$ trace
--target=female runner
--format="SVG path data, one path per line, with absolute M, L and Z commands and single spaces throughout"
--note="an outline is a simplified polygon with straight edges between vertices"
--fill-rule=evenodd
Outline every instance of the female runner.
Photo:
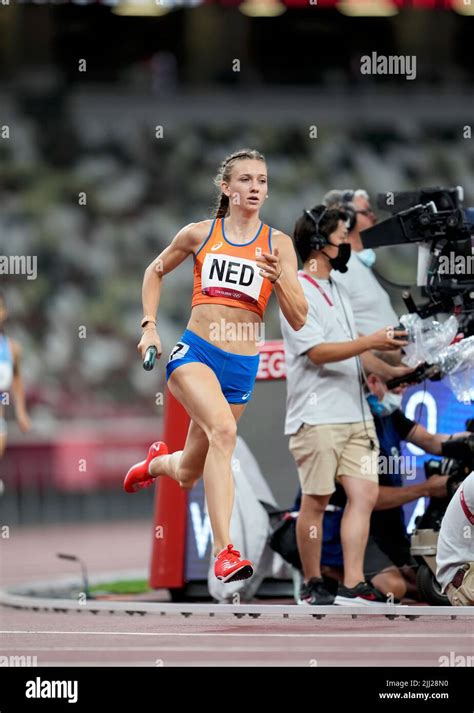
M 145 460 L 131 467 L 123 485 L 127 493 L 150 485 L 157 476 L 168 475 L 182 487 L 190 490 L 203 475 L 207 505 L 213 536 L 216 577 L 225 583 L 248 578 L 254 573 L 251 562 L 244 560 L 230 542 L 229 530 L 234 498 L 234 485 L 230 462 L 236 443 L 236 424 L 251 398 L 259 362 L 258 350 L 264 313 L 273 288 L 281 310 L 292 327 L 297 331 L 305 324 L 308 308 L 297 274 L 297 260 L 291 238 L 261 221 L 259 212 L 268 194 L 267 170 L 264 156 L 255 150 L 244 150 L 232 154 L 223 161 L 215 182 L 221 192 L 216 218 L 187 225 L 179 231 L 170 244 L 145 270 L 142 292 L 144 317 L 141 324 L 143 332 L 138 348 L 143 358 L 149 346 L 156 346 L 158 357 L 163 352 L 156 326 L 156 316 L 164 277 L 192 254 L 194 262 L 194 284 L 191 315 L 186 330 L 170 354 L 166 369 L 169 390 L 189 413 L 190 423 L 184 450 L 169 454 L 164 442 L 153 443 Z

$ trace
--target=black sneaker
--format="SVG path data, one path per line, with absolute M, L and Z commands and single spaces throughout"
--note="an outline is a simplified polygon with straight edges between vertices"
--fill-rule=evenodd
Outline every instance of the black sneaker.
M 356 586 L 351 588 L 347 587 L 342 584 L 339 584 L 336 598 L 334 603 L 337 605 L 361 605 L 365 606 L 387 604 L 387 599 L 383 593 L 378 590 L 371 584 L 367 582 L 359 582 Z
M 297 604 L 322 605 L 330 605 L 334 604 L 335 596 L 327 588 L 323 579 L 321 578 L 311 578 L 307 583 L 303 582 L 300 589 L 300 598 Z

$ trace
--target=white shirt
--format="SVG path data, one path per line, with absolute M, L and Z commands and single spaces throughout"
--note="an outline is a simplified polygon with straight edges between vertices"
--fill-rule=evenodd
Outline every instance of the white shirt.
M 451 582 L 457 571 L 463 564 L 474 561 L 474 527 L 470 522 L 462 507 L 460 494 L 462 490 L 466 504 L 470 512 L 474 514 L 474 470 L 462 483 L 453 496 L 447 508 L 441 525 L 437 548 L 437 570 L 436 577 L 444 592 L 447 585 Z
M 337 283 L 345 287 L 349 296 L 358 332 L 364 335 L 370 334 L 386 326 L 395 326 L 399 324 L 399 319 L 392 307 L 388 293 L 384 289 L 377 280 L 371 268 L 362 263 L 356 252 L 353 249 L 348 265 L 348 270 L 345 274 L 335 271 L 331 274 Z
M 300 272 L 298 276 L 310 308 L 305 326 L 297 331 L 293 330 L 280 311 L 280 321 L 285 347 L 287 387 L 287 404 L 285 426 L 285 435 L 295 434 L 303 423 L 311 425 L 339 423 L 352 423 L 362 421 L 364 417 L 368 423 L 374 421 L 362 390 L 356 357 L 337 362 L 315 365 L 307 355 L 307 351 L 320 344 L 331 342 L 349 342 L 358 336 L 349 299 L 343 286 L 337 286 L 328 280 L 316 278 L 319 289 Z

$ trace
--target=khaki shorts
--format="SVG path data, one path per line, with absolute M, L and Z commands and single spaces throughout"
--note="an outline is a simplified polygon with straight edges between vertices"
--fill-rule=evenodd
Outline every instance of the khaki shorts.
M 461 585 L 457 588 L 451 583 L 446 587 L 446 593 L 452 606 L 474 606 L 474 562 L 464 564 L 462 568 L 465 572 L 463 576 Z
M 309 495 L 329 495 L 335 491 L 335 479 L 343 475 L 350 476 L 376 483 L 378 483 L 378 468 L 379 444 L 372 421 L 352 423 L 319 425 L 303 424 L 297 433 L 289 439 L 289 448 L 295 460 L 303 493 Z M 371 450 L 367 432 L 376 445 L 375 449 Z

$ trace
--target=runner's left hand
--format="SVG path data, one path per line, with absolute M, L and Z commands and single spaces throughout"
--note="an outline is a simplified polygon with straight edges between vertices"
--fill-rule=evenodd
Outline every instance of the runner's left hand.
M 260 274 L 265 278 L 269 279 L 273 283 L 277 281 L 281 274 L 282 268 L 279 259 L 279 253 L 278 248 L 275 247 L 273 253 L 263 253 L 262 256 L 265 262 L 257 261 L 257 264 L 260 269 Z

